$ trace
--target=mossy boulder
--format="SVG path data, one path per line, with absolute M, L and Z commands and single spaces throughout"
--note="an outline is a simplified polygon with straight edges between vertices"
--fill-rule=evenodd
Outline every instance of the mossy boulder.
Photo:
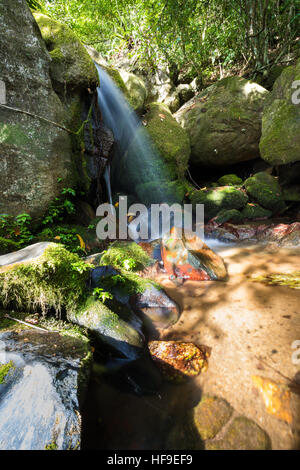
M 62 92 L 66 87 L 70 89 L 95 89 L 99 82 L 96 68 L 91 58 L 85 48 L 78 39 L 71 29 L 55 20 L 39 12 L 34 12 L 33 15 L 39 27 L 47 48 L 51 57 L 50 72 L 53 83 L 57 92 Z
M 201 190 L 197 190 L 191 193 L 190 197 L 192 204 L 204 204 L 204 215 L 206 220 L 214 217 L 222 210 L 240 209 L 244 208 L 248 201 L 248 198 L 244 191 L 231 186 L 226 186 L 224 187 L 218 187 L 213 189 Z
M 100 266 L 106 266 L 111 265 L 116 268 L 120 268 L 129 271 L 140 271 L 151 265 L 153 261 L 140 245 L 134 242 L 113 242 L 109 247 L 102 255 L 100 261 Z
M 179 109 L 175 115 L 176 119 L 188 133 L 191 141 L 191 161 L 195 164 L 211 167 L 228 165 L 257 158 L 259 154 L 259 142 L 261 134 L 261 119 L 264 104 L 268 91 L 259 85 L 240 77 L 227 77 L 201 92 Z
M 103 345 L 107 345 L 107 347 L 123 357 L 130 359 L 136 359 L 142 354 L 144 346 L 144 337 L 136 328 L 135 317 L 131 317 L 127 311 L 124 318 L 120 317 L 124 313 L 123 309 L 119 316 L 102 302 L 93 296 L 89 296 L 85 302 L 68 314 L 69 321 L 84 327 L 94 334 L 95 338 Z
M 286 208 L 280 186 L 276 178 L 264 172 L 260 172 L 247 179 L 244 183 L 247 193 L 259 204 L 263 207 L 271 211 L 276 214 L 282 212 Z
M 232 209 L 226 210 L 228 209 L 224 209 L 220 211 L 215 218 L 215 220 L 218 224 L 222 224 L 229 221 L 236 223 L 236 222 L 240 222 L 242 219 L 242 215 L 240 211 L 236 209 Z
M 74 174 L 72 162 L 72 152 L 70 134 L 51 123 L 41 120 L 38 116 L 63 126 L 68 122 L 68 115 L 57 95 L 53 90 L 49 72 L 50 58 L 39 30 L 30 10 L 24 0 L 9 1 L 3 0 L 0 6 L 1 19 L 0 30 L 1 51 L 0 49 L 1 78 L 6 84 L 6 105 L 37 115 L 36 117 L 2 108 L 0 110 L 0 185 L 1 189 L 0 212 L 15 215 L 26 212 L 36 219 L 42 216 L 53 199 L 58 196 L 62 188 L 74 184 Z
M 272 216 L 272 211 L 269 210 L 264 208 L 257 204 L 252 203 L 248 203 L 244 208 L 241 213 L 242 220 L 243 219 L 249 219 L 247 220 L 257 219 L 268 218 Z
M 293 162 L 300 161 L 300 154 L 299 150 L 300 144 L 300 116 L 299 93 L 295 87 L 293 87 L 293 83 L 300 79 L 300 58 L 295 65 L 287 67 L 276 80 L 273 89 L 266 102 L 263 114 L 262 123 L 262 134 L 259 146 L 262 158 L 271 165 L 281 165 Z
M 147 96 L 147 90 L 145 85 L 142 79 L 136 75 L 128 72 L 124 70 L 120 69 L 119 73 L 125 85 L 126 91 L 126 96 L 131 106 L 136 112 L 140 112 L 143 110 L 144 106 Z
M 190 141 L 187 133 L 176 121 L 167 107 L 160 103 L 152 103 L 148 105 L 148 110 L 144 118 L 144 123 L 149 134 L 155 146 L 159 153 L 163 158 L 167 166 L 170 170 L 171 174 L 175 173 L 178 178 L 183 178 L 185 172 L 187 168 L 190 155 Z
M 8 306 L 27 311 L 38 310 L 45 313 L 53 309 L 58 316 L 63 310 L 73 310 L 78 302 L 85 298 L 89 266 L 84 264 L 77 254 L 68 252 L 63 245 L 53 243 L 41 242 L 7 255 L 0 256 L 0 306 L 5 308 Z
M 229 175 L 225 175 L 218 179 L 218 182 L 219 186 L 228 186 L 226 185 L 235 186 L 242 186 L 243 182 L 243 181 L 241 178 L 234 174 L 227 174 Z

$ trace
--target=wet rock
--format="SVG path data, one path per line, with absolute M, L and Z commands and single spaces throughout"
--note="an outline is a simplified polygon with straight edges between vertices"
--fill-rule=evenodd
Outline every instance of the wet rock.
M 69 321 L 84 327 L 91 331 L 99 342 L 99 345 L 105 345 L 116 354 L 120 355 L 128 359 L 136 359 L 142 354 L 144 347 L 144 338 L 141 332 L 137 330 L 141 326 L 134 314 L 126 309 L 122 309 L 121 305 L 114 305 L 114 311 L 91 295 L 77 310 L 68 314 Z
M 259 142 L 261 134 L 261 122 L 264 103 L 268 91 L 259 85 L 240 77 L 227 77 L 199 93 L 178 110 L 175 116 L 178 122 L 187 130 L 190 137 L 192 151 L 191 158 L 193 163 L 210 167 L 223 166 L 257 158 L 259 154 Z
M 38 258 L 43 255 L 46 249 L 50 246 L 56 246 L 50 242 L 40 242 L 35 244 L 34 244 L 20 250 L 0 256 L 0 267 L 6 266 L 11 268 L 15 265 L 26 263 Z M 6 268 L 2 268 L 2 272 L 3 270 Z
M 220 431 L 229 420 L 233 412 L 233 410 L 229 404 L 224 400 L 218 397 L 203 396 L 200 402 L 193 410 L 193 421 L 199 435 L 202 440 L 213 439 Z
M 182 239 L 180 231 L 174 226 L 169 234 L 164 235 L 162 242 L 162 257 L 166 271 L 172 276 L 177 277 L 183 280 L 224 280 L 227 275 L 226 269 L 222 258 L 216 254 L 199 238 L 193 234 L 189 234 L 189 240 L 186 233 L 182 233 Z
M 150 353 L 154 361 L 157 365 L 165 379 L 172 382 L 180 383 L 198 375 L 207 369 L 208 365 L 207 358 L 208 360 L 209 354 L 207 348 L 203 347 L 201 349 L 192 343 L 179 342 L 175 341 L 150 341 L 148 344 Z
M 143 110 L 145 101 L 147 97 L 147 90 L 144 83 L 142 79 L 136 75 L 125 70 L 120 69 L 119 72 L 122 79 L 125 85 L 126 89 L 126 94 L 129 102 L 132 107 L 136 112 L 140 112 Z
M 253 421 L 245 417 L 237 417 L 231 423 L 223 439 L 214 441 L 209 441 L 204 445 L 207 450 L 271 450 L 271 441 L 267 433 Z
M 0 366 L 10 365 L 6 374 L 0 381 L 0 450 L 42 450 L 46 449 L 61 450 L 79 449 L 81 442 L 81 421 L 80 408 L 82 404 L 89 375 L 90 357 L 90 350 L 88 344 L 79 339 L 61 335 L 57 333 L 51 333 L 33 330 L 23 330 L 19 331 L 8 331 L 0 334 Z
M 161 328 L 166 328 L 177 322 L 180 314 L 180 310 L 178 306 L 165 292 L 162 288 L 160 289 L 153 285 L 149 285 L 143 292 L 131 297 L 130 302 L 133 309 L 144 321 L 148 325 Z
M 243 182 L 243 181 L 241 178 L 234 174 L 227 174 L 229 175 L 225 175 L 218 179 L 218 182 L 219 186 L 225 186 L 229 185 L 236 186 L 242 186 Z

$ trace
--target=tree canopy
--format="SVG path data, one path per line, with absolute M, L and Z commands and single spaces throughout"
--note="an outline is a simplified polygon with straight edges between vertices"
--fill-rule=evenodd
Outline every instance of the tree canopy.
M 271 66 L 283 60 L 291 50 L 299 49 L 299 0 L 121 0 L 37 0 L 27 0 L 31 8 L 38 9 L 68 25 L 79 37 L 82 42 L 95 48 L 109 59 L 124 52 L 135 56 L 140 63 L 156 67 L 161 63 L 166 63 L 178 72 L 182 67 L 190 67 L 194 72 L 209 73 L 214 69 L 219 68 L 221 76 L 223 70 L 238 63 L 245 67 L 250 66 L 255 74 L 267 73 Z

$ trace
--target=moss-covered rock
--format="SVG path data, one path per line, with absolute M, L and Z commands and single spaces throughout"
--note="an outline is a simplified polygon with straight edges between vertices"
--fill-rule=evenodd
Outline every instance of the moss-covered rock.
M 250 220 L 255 219 L 268 218 L 272 216 L 272 212 L 264 208 L 257 204 L 252 203 L 248 203 L 242 211 L 241 214 L 242 219 L 246 219 Z
M 226 210 L 228 209 L 224 209 L 220 211 L 215 218 L 215 220 L 218 224 L 222 224 L 229 221 L 236 222 L 234 223 L 239 222 L 242 220 L 242 216 L 241 212 L 236 209 L 232 209 Z
M 37 22 L 46 45 L 52 60 L 50 66 L 50 72 L 53 84 L 56 86 L 58 92 L 62 92 L 67 87 L 73 89 L 95 88 L 98 84 L 98 74 L 95 66 L 87 51 L 70 28 L 43 14 L 38 12 L 33 12 L 34 17 Z
M 201 400 L 197 406 L 193 410 L 193 421 L 199 435 L 202 440 L 213 439 L 220 431 L 223 427 L 229 420 L 233 412 L 232 407 L 224 400 L 218 397 L 204 396 L 201 399 Z
M 227 77 L 204 90 L 181 107 L 175 115 L 176 119 L 189 134 L 191 143 L 191 159 L 193 163 L 210 167 L 223 166 L 259 157 L 259 150 L 258 146 L 261 133 L 261 120 L 264 103 L 268 91 L 257 84 L 239 77 Z
M 153 261 L 143 249 L 137 243 L 133 242 L 113 242 L 110 246 L 102 255 L 100 261 L 100 266 L 106 266 L 111 265 L 116 268 L 120 268 L 129 271 L 139 271 L 144 269 L 152 263 Z
M 145 85 L 142 79 L 136 75 L 135 75 L 124 70 L 120 69 L 119 73 L 125 85 L 126 92 L 126 96 L 131 106 L 135 111 L 140 112 L 143 110 L 144 106 L 147 96 L 147 90 Z
M 58 315 L 63 310 L 73 310 L 76 305 L 86 294 L 86 285 L 89 268 L 76 254 L 68 252 L 62 245 L 51 243 L 39 243 L 14 253 L 0 257 L 0 303 L 2 307 L 12 306 L 17 309 L 30 311 L 40 309 L 44 314 L 52 308 Z
M 171 173 L 175 173 L 178 178 L 183 178 L 185 171 L 186 171 L 190 154 L 190 144 L 188 134 L 176 121 L 167 107 L 160 103 L 151 103 L 148 107 L 148 111 L 144 117 L 144 121 L 147 130 L 153 142 L 159 153 L 163 158 L 168 167 L 170 167 Z
M 263 114 L 262 123 L 262 134 L 259 146 L 261 157 L 271 165 L 282 165 L 300 160 L 299 145 L 300 147 L 300 107 L 296 102 L 299 98 L 299 93 L 295 87 L 293 87 L 293 83 L 300 79 L 300 58 L 295 65 L 287 67 L 276 80 L 272 91 L 266 102 Z
M 245 206 L 248 201 L 247 195 L 241 190 L 231 186 L 227 186 L 223 187 L 219 187 L 214 189 L 202 190 L 197 190 L 193 192 L 190 196 L 191 200 L 193 204 L 204 204 L 204 213 L 205 219 L 209 219 L 215 217 L 221 210 L 228 209 L 241 209 Z
M 242 186 L 243 182 L 243 180 L 236 175 L 234 174 L 227 174 L 229 175 L 225 175 L 218 179 L 218 182 L 219 186 L 228 186 L 226 185 L 235 186 Z
M 74 183 L 72 160 L 71 141 L 68 133 L 53 124 L 32 116 L 1 108 L 0 113 L 0 185 L 1 189 L 0 212 L 15 215 L 26 212 L 35 218 L 41 217 L 53 199 L 58 196 L 64 184 L 69 186 Z M 0 6 L 1 19 L 0 30 L 1 51 L 0 49 L 1 77 L 6 86 L 6 100 L 9 106 L 23 110 L 64 126 L 68 118 L 66 111 L 52 87 L 49 72 L 50 58 L 35 21 L 24 0 L 11 1 L 3 0 Z
M 91 296 L 90 296 L 81 305 L 68 313 L 68 320 L 86 328 L 94 334 L 101 344 L 105 344 L 111 349 L 125 357 L 131 359 L 135 359 L 141 355 L 144 347 L 144 339 L 141 333 L 136 330 L 135 318 L 129 316 L 129 312 L 125 312 L 126 317 L 124 318 L 111 310 L 103 303 Z M 124 315 L 124 310 L 120 313 Z
M 279 213 L 283 211 L 286 207 L 283 198 L 280 186 L 276 178 L 264 172 L 260 172 L 247 179 L 244 183 L 247 193 L 258 203 L 263 207 L 270 210 L 274 213 Z

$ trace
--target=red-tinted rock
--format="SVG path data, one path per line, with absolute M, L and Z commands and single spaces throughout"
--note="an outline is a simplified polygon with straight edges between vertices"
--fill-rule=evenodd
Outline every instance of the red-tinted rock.
M 161 252 L 165 270 L 172 276 L 187 280 L 203 281 L 204 280 L 221 280 L 226 278 L 227 272 L 222 258 L 215 253 L 198 237 L 190 232 L 187 234 L 173 226 L 170 233 L 165 235 L 162 240 Z
M 149 350 L 153 360 L 157 365 L 166 380 L 180 383 L 188 379 L 196 376 L 207 369 L 208 365 L 207 359 L 208 360 L 210 353 L 208 348 L 204 346 L 199 347 L 191 343 L 172 341 L 150 341 L 148 344 Z

